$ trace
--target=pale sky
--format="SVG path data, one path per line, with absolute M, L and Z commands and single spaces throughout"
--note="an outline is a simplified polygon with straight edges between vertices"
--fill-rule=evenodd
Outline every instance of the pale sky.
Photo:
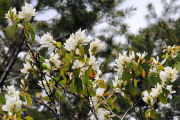
M 160 16 L 161 10 L 162 12 L 162 7 L 161 0 L 125 0 L 124 2 L 116 7 L 116 9 L 122 9 L 130 7 L 136 8 L 136 12 L 135 10 L 128 18 L 126 18 L 125 22 L 129 25 L 129 29 L 131 33 L 137 34 L 139 29 L 141 28 L 145 28 L 147 25 L 147 21 L 145 19 L 145 14 L 147 13 L 147 9 L 146 7 L 148 3 L 153 3 L 153 4 L 155 8 L 156 13 Z M 42 21 L 45 20 L 43 21 L 49 20 L 49 21 L 53 18 L 57 18 L 57 19 L 61 17 L 61 16 L 57 11 L 53 9 L 49 9 L 49 10 L 44 11 L 36 15 L 35 19 Z M 108 34 L 103 31 L 102 30 L 107 27 L 108 27 L 108 24 L 105 22 L 102 23 L 98 23 L 95 27 L 94 25 L 93 31 L 94 30 L 96 34 L 97 32 L 96 36 L 103 34 L 106 36 L 112 33 L 108 33 Z M 116 36 L 114 37 L 115 41 L 120 41 L 120 43 L 125 44 L 127 43 L 125 37 L 123 36 Z M 36 5 L 36 0 L 33 0 L 32 4 Z M 178 0 L 179 5 L 180 4 L 180 0 Z M 166 0 L 169 1 L 171 0 Z M 179 13 L 178 16 L 179 18 Z

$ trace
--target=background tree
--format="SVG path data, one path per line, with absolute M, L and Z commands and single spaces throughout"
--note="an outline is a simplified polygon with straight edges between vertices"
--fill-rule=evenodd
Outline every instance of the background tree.
M 36 10 L 40 13 L 47 10 L 51 8 L 56 10 L 62 16 L 58 19 L 53 19 L 52 22 L 46 21 L 39 21 L 32 19 L 33 23 L 36 27 L 36 38 L 47 32 L 51 32 L 57 41 L 61 41 L 63 43 L 68 38 L 70 33 L 76 32 L 79 28 L 91 30 L 90 35 L 94 35 L 93 26 L 104 20 L 111 26 L 104 32 L 112 31 L 112 34 L 109 34 L 108 37 L 101 35 L 97 37 L 105 42 L 106 49 L 100 53 L 99 58 L 104 59 L 102 63 L 102 71 L 108 73 L 108 81 L 112 80 L 114 74 L 113 70 L 109 63 L 118 56 L 118 52 L 129 48 L 132 50 L 141 52 L 144 51 L 148 52 L 148 57 L 161 54 L 159 52 L 165 44 L 170 45 L 179 45 L 179 19 L 172 19 L 171 17 L 173 13 L 178 13 L 178 6 L 175 6 L 176 0 L 174 0 L 170 3 L 163 1 L 164 9 L 162 14 L 159 18 L 156 14 L 152 4 L 148 5 L 149 12 L 147 18 L 149 19 L 149 23 L 151 23 L 151 20 L 156 20 L 155 24 L 150 24 L 147 28 L 140 30 L 139 35 L 134 35 L 129 33 L 127 25 L 123 21 L 129 14 L 135 8 L 130 8 L 123 10 L 118 11 L 114 8 L 123 1 L 105 0 L 56 0 L 50 1 L 38 0 L 36 6 Z M 17 7 L 18 12 L 24 4 L 25 0 L 12 1 L 14 0 L 0 0 L 0 21 L 1 33 L 0 37 L 1 41 L 1 46 L 0 50 L 1 54 L 1 63 L 0 67 L 1 73 L 0 85 L 2 86 L 6 84 L 13 83 L 19 84 L 21 77 L 19 69 L 22 68 L 22 59 L 16 57 L 20 51 L 27 52 L 28 50 L 18 38 L 16 31 L 12 28 L 6 26 L 9 24 L 6 18 L 5 20 L 5 15 L 11 6 Z M 70 97 L 70 99 L 74 99 L 74 104 L 78 104 L 79 109 L 71 107 L 73 106 L 63 103 L 63 115 L 69 119 L 73 118 L 67 112 L 66 108 L 71 109 L 70 112 L 75 113 L 79 119 L 83 119 L 87 117 L 87 111 L 78 99 Z M 178 79 L 175 88 L 177 92 L 175 96 L 176 96 L 172 103 L 173 110 L 169 110 L 170 112 L 166 113 L 165 117 L 172 117 L 179 114 L 178 112 L 180 103 L 179 102 L 179 81 Z M 127 37 L 129 45 L 113 44 L 113 38 L 116 34 L 120 35 L 124 34 Z M 37 119 L 42 119 L 47 118 L 49 112 L 44 109 L 43 112 L 37 112 L 37 110 L 29 109 L 28 113 L 32 113 Z M 30 86 L 29 90 L 32 90 L 32 92 L 40 91 L 41 88 L 37 85 L 37 81 L 32 79 L 25 83 Z M 125 106 L 126 100 L 119 98 L 122 104 L 121 109 L 125 111 L 129 108 L 128 104 Z M 33 44 L 32 50 L 37 50 L 39 46 Z M 39 49 L 41 54 L 45 54 L 46 49 Z M 6 69 L 9 65 L 11 69 Z M 90 11 L 86 8 L 91 7 Z

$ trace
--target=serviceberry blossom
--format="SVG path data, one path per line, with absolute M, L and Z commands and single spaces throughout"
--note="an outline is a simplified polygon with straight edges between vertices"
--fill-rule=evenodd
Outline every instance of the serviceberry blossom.
M 178 75 L 178 70 L 177 72 L 176 68 L 169 67 L 165 67 L 163 71 L 160 72 L 159 76 L 162 81 L 163 84 L 169 81 L 172 82 L 173 82 L 177 79 Z
M 61 62 L 58 54 L 56 53 L 57 54 L 51 53 L 50 54 L 50 58 L 49 59 L 45 59 L 45 62 L 43 64 L 47 66 L 47 68 L 53 70 L 57 70 L 60 65 Z
M 17 13 L 16 8 L 11 9 L 10 7 L 10 9 L 6 15 L 5 14 L 5 18 L 11 19 L 11 15 L 9 14 L 13 13 L 14 17 L 18 14 Z
M 140 61 L 144 62 L 144 59 L 147 54 L 146 52 L 141 53 L 143 54 L 139 53 L 137 53 L 135 54 L 139 57 L 138 62 L 139 64 Z
M 65 45 L 64 43 L 65 47 L 65 48 L 67 51 L 71 51 L 76 49 L 78 45 L 87 45 L 85 44 L 89 43 L 89 41 L 86 37 L 85 34 L 85 30 L 81 31 L 81 29 L 79 29 L 74 35 L 74 33 L 70 35 L 69 39 L 67 39 Z
M 100 65 L 100 63 L 95 60 L 97 59 L 93 56 L 90 56 L 90 58 L 88 62 L 88 64 L 96 73 L 95 78 L 97 81 L 102 73 L 99 67 Z
M 77 69 L 82 67 L 86 64 L 78 60 L 75 60 L 73 65 L 72 68 L 73 69 Z
M 105 89 L 106 88 L 99 88 L 97 89 L 96 90 L 96 95 L 99 96 L 103 96 Z
M 51 52 L 55 49 L 56 42 L 53 38 L 53 36 L 49 33 L 45 33 L 47 34 L 44 34 L 41 38 L 39 43 L 43 46 L 41 47 L 45 47 L 48 48 L 48 51 Z
M 167 98 L 172 99 L 172 95 L 170 95 L 176 93 L 176 91 L 172 90 L 173 85 L 167 85 L 166 89 L 170 92 L 167 97 Z
M 96 38 L 95 40 L 90 43 L 90 47 L 89 52 L 91 56 L 95 55 L 97 52 L 101 50 L 102 46 L 101 45 L 101 41 L 100 40 Z
M 80 71 L 81 69 L 80 73 L 80 77 L 83 75 L 86 70 L 88 70 L 88 68 L 91 68 L 95 73 L 95 79 L 98 80 L 100 75 L 101 75 L 102 72 L 101 71 L 99 68 L 100 65 L 99 62 L 97 62 L 95 57 L 94 56 L 90 56 L 90 57 L 88 60 L 86 56 L 85 58 L 85 63 L 82 62 L 78 60 L 75 60 L 73 64 L 72 69 L 76 69 L 81 68 Z
M 115 93 L 116 92 L 122 92 L 123 89 L 124 91 L 123 86 L 127 84 L 127 81 L 119 80 L 118 77 L 114 77 L 116 78 L 112 81 Z
M 22 73 L 27 74 L 25 78 L 26 80 L 29 74 L 33 69 L 31 64 L 27 61 L 25 62 L 27 63 L 23 63 L 24 68 L 20 70 L 21 72 Z
M 25 3 L 25 6 L 22 7 L 22 11 L 20 13 L 19 11 L 19 16 L 20 18 L 24 18 L 26 22 L 30 21 L 33 15 L 34 17 L 36 13 L 35 11 L 37 10 L 34 9 L 32 4 Z
M 5 88 L 7 92 L 8 93 L 4 96 L 15 96 L 19 97 L 19 91 L 16 91 L 15 87 L 13 86 L 15 85 L 10 85 L 12 86 L 7 86 L 7 88 Z
M 144 91 L 143 94 L 143 101 L 147 103 L 148 105 L 149 103 L 151 107 L 153 104 L 153 99 L 149 93 L 147 92 L 149 91 Z
M 5 95 L 6 103 L 6 104 L 2 106 L 2 110 L 8 112 L 8 114 L 9 116 L 14 115 L 18 112 L 20 111 L 22 105 L 22 101 L 20 99 L 19 95 L 19 91 L 16 91 L 14 87 L 14 85 L 10 86 L 6 87 L 8 88 L 4 88 L 7 90 L 7 94 Z
M 163 51 L 165 54 L 166 52 L 166 57 L 167 59 L 169 54 L 172 58 L 178 57 L 177 56 L 178 51 L 179 53 L 180 47 L 178 46 L 174 46 L 176 45 L 172 46 L 166 46 L 166 47 Z
M 107 110 L 103 108 L 101 108 L 97 109 L 97 112 L 96 112 L 98 120 L 111 120 L 110 115 L 110 111 Z M 93 116 L 95 115 L 90 112 L 91 116 L 90 115 L 90 120 L 96 120 L 95 116 Z
M 162 92 L 162 85 L 161 85 L 158 83 L 155 88 L 152 88 L 151 91 L 150 95 L 151 95 L 153 99 L 156 99 Z
M 115 69 L 118 73 L 119 77 L 121 77 L 123 72 L 126 67 L 127 67 L 128 63 L 134 62 L 135 58 L 135 54 L 133 50 L 133 52 L 128 55 L 130 56 L 127 55 L 127 51 L 125 51 L 121 54 L 120 52 L 118 59 L 115 60 L 117 69 Z
M 155 60 L 155 58 L 151 58 L 149 62 L 150 62 L 150 67 L 149 72 L 151 73 L 155 73 L 161 70 L 162 66 L 162 64 L 163 63 L 159 62 L 159 58 L 158 56 Z

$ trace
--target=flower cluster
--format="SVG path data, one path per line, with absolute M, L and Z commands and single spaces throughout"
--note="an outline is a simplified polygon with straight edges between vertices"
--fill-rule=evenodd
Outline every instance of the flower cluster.
M 36 12 L 35 13 L 35 9 L 34 9 L 32 4 L 25 3 L 25 6 L 22 7 L 22 11 L 18 13 L 20 14 L 17 14 L 16 8 L 10 9 L 6 15 L 5 17 L 11 19 L 12 21 L 16 21 L 18 17 L 19 18 L 23 19 L 27 22 L 29 22 L 31 20 L 32 16 L 35 16 Z
M 22 101 L 20 100 L 19 93 L 20 95 L 19 91 L 16 91 L 15 87 L 14 89 L 14 85 L 10 85 L 12 86 L 7 86 L 9 87 L 5 88 L 7 90 L 7 94 L 5 95 L 6 103 L 6 104 L 2 106 L 2 110 L 8 112 L 8 116 L 13 116 L 13 118 L 16 118 L 16 113 L 20 111 L 22 105 Z
M 41 38 L 39 43 L 43 46 L 41 47 L 45 47 L 48 48 L 48 51 L 51 52 L 54 50 L 55 50 L 56 41 L 54 40 L 52 35 L 49 33 L 45 33 L 47 34 L 44 34 Z
M 85 34 L 85 30 L 81 31 L 81 29 L 79 29 L 74 35 L 74 33 L 70 35 L 69 39 L 67 39 L 65 45 L 64 43 L 65 46 L 65 48 L 68 52 L 69 51 L 75 50 L 78 46 L 79 45 L 84 45 L 88 43 L 89 43 L 89 41 L 86 37 Z
M 125 70 L 128 64 L 129 63 L 134 62 L 135 58 L 135 54 L 133 50 L 133 52 L 128 55 L 130 56 L 127 55 L 127 51 L 125 51 L 121 54 L 120 52 L 118 59 L 115 60 L 117 68 L 118 69 L 115 69 L 117 72 L 119 76 L 120 77 L 121 77 L 124 70 L 124 68 Z
M 25 6 L 22 7 L 22 11 L 20 12 L 19 13 L 19 17 L 25 19 L 26 22 L 30 21 L 33 15 L 34 17 L 36 13 L 35 10 L 36 9 L 34 9 L 32 4 L 29 4 L 25 3 Z
M 166 51 L 166 58 L 170 57 L 174 58 L 177 57 L 177 53 L 179 52 L 180 48 L 179 46 L 174 46 L 176 45 L 172 46 L 165 46 L 167 47 L 163 50 L 164 54 Z
M 150 62 L 150 71 L 149 69 L 150 73 L 155 73 L 160 71 L 160 69 L 161 71 L 163 67 L 161 62 L 159 62 L 159 57 L 156 58 L 156 59 L 152 57 L 149 62 Z
M 168 99 L 168 98 L 172 99 L 172 95 L 170 95 L 176 92 L 172 90 L 172 86 L 171 84 L 177 79 L 178 75 L 178 71 L 174 68 L 168 66 L 163 68 L 162 63 L 157 61 L 159 60 L 157 59 L 156 61 L 153 57 L 150 61 L 151 62 L 150 67 L 151 67 L 149 71 L 150 75 L 150 76 L 154 76 L 159 75 L 155 78 L 161 80 L 159 81 L 158 81 L 156 85 L 149 90 L 145 90 L 143 93 L 143 101 L 150 105 L 152 107 L 155 102 L 157 102 L 157 99 L 160 99 L 161 102 L 163 102 L 163 104 L 167 104 L 166 99 Z

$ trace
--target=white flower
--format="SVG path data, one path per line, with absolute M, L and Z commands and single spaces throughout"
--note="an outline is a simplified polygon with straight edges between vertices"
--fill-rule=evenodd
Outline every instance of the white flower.
M 6 104 L 2 106 L 2 110 L 8 112 L 9 115 L 14 114 L 20 110 L 22 105 L 22 101 L 20 99 L 19 95 L 19 91 L 16 91 L 14 87 L 14 85 L 10 86 L 6 87 L 8 88 L 4 88 L 7 90 L 7 94 L 5 96 L 6 100 Z
M 48 51 L 51 52 L 55 49 L 56 41 L 55 41 L 50 33 L 47 33 L 43 35 L 40 40 L 40 44 L 44 47 L 48 48 Z
M 180 48 L 179 46 L 174 46 L 176 45 L 172 46 L 164 46 L 167 47 L 163 50 L 164 54 L 166 51 L 166 59 L 168 56 L 169 55 L 173 58 L 177 57 L 177 53 L 179 52 Z
M 172 99 L 172 95 L 170 95 L 177 92 L 172 90 L 172 85 L 167 85 L 166 89 L 171 93 L 168 94 L 168 98 Z
M 127 65 L 129 63 L 133 62 L 135 59 L 135 55 L 133 50 L 133 52 L 128 55 L 130 56 L 127 56 L 127 51 L 125 51 L 121 54 L 120 52 L 118 59 L 115 60 L 117 68 L 118 69 L 114 69 L 119 73 L 117 74 L 121 77 L 123 72 Z
M 97 89 L 96 90 L 96 95 L 99 96 L 103 96 L 105 89 L 106 88 L 99 88 Z
M 155 73 L 159 71 L 159 70 L 162 66 L 162 64 L 163 63 L 159 62 L 159 57 L 157 56 L 156 60 L 155 58 L 151 58 L 150 61 L 150 68 L 149 72 L 151 73 Z
M 15 113 L 19 111 L 20 110 L 22 105 L 22 101 L 16 97 L 7 97 L 6 100 L 6 104 L 2 106 L 2 110 L 7 112 L 11 112 Z
M 97 107 L 101 104 L 98 102 L 99 100 L 97 96 L 93 97 L 92 96 L 92 101 L 90 103 L 91 107 L 94 106 L 95 110 L 99 108 Z
M 14 18 L 17 13 L 16 8 L 11 9 L 10 7 L 10 9 L 6 15 L 5 14 L 5 18 L 7 18 L 11 19 L 11 17 L 10 13 L 13 13 L 14 16 Z
M 19 91 L 16 91 L 15 87 L 13 86 L 15 85 L 10 85 L 12 86 L 7 86 L 9 87 L 5 88 L 8 94 L 4 96 L 12 96 L 10 97 L 14 96 L 19 97 Z
M 47 67 L 48 68 L 52 70 L 55 70 L 59 67 L 61 62 L 59 58 L 59 55 L 57 54 L 52 53 L 51 52 L 50 57 L 49 59 L 45 59 L 45 63 L 42 64 L 45 64 Z
M 143 54 L 139 53 L 136 53 L 136 54 L 139 58 L 138 62 L 139 61 L 143 61 L 145 56 L 148 54 L 145 52 L 141 53 Z
M 152 107 L 153 103 L 153 99 L 152 98 L 147 91 L 144 91 L 143 94 L 143 101 L 146 102 L 146 103 L 151 105 Z
M 31 65 L 27 60 L 26 63 L 23 63 L 24 68 L 20 70 L 22 73 L 27 74 L 25 78 L 26 80 L 31 70 L 33 70 L 32 66 Z
M 28 22 L 29 21 L 31 21 L 29 20 L 33 17 L 31 16 L 35 16 L 36 12 L 35 13 L 35 9 L 34 9 L 32 4 L 29 4 L 25 3 L 25 6 L 22 7 L 22 11 L 20 13 L 19 11 L 19 16 L 20 18 L 24 18 L 26 22 L 27 21 Z
M 89 43 L 89 41 L 86 36 L 85 34 L 85 30 L 81 31 L 81 29 L 79 29 L 75 34 L 75 38 L 76 38 L 79 44 L 83 45 Z
M 71 35 L 70 35 L 69 39 L 66 40 L 66 43 L 64 43 L 65 47 L 64 48 L 68 51 L 75 50 L 76 46 L 77 48 L 78 42 L 75 38 L 74 34 L 73 34 Z
M 116 78 L 112 81 L 114 87 L 114 91 L 117 92 L 121 92 L 123 88 L 123 86 L 127 84 L 127 81 L 119 80 L 118 77 L 114 77 Z
M 151 93 L 149 94 L 153 97 L 152 98 L 156 99 L 162 92 L 162 85 L 157 84 L 156 87 L 151 89 Z
M 85 64 L 78 60 L 75 60 L 73 65 L 72 68 L 73 69 L 75 69 L 83 67 Z
M 101 70 L 99 68 L 100 65 L 99 62 L 97 62 L 95 57 L 94 56 L 90 56 L 90 58 L 88 62 L 88 65 L 96 72 L 95 79 L 98 80 L 100 75 L 102 74 Z
M 163 72 L 162 70 L 159 75 L 160 79 L 162 80 L 163 84 L 169 81 L 172 82 L 173 82 L 177 79 L 178 75 L 178 70 L 177 72 L 176 68 L 169 67 L 165 67 Z
M 99 108 L 98 110 L 97 108 L 97 114 L 96 112 L 98 120 L 111 120 L 110 116 L 110 112 L 107 110 L 103 108 Z M 93 116 L 95 115 L 90 112 L 91 113 L 90 120 L 96 120 L 95 116 Z
M 85 30 L 81 31 L 81 29 L 79 29 L 74 35 L 74 33 L 70 35 L 69 39 L 67 39 L 65 45 L 64 43 L 65 47 L 64 47 L 67 51 L 71 51 L 76 49 L 76 48 L 79 44 L 82 45 L 86 44 L 90 41 L 86 38 L 85 34 Z
M 96 38 L 94 42 L 93 40 L 90 44 L 90 47 L 89 52 L 91 56 L 96 54 L 101 48 L 101 41 L 100 40 Z

